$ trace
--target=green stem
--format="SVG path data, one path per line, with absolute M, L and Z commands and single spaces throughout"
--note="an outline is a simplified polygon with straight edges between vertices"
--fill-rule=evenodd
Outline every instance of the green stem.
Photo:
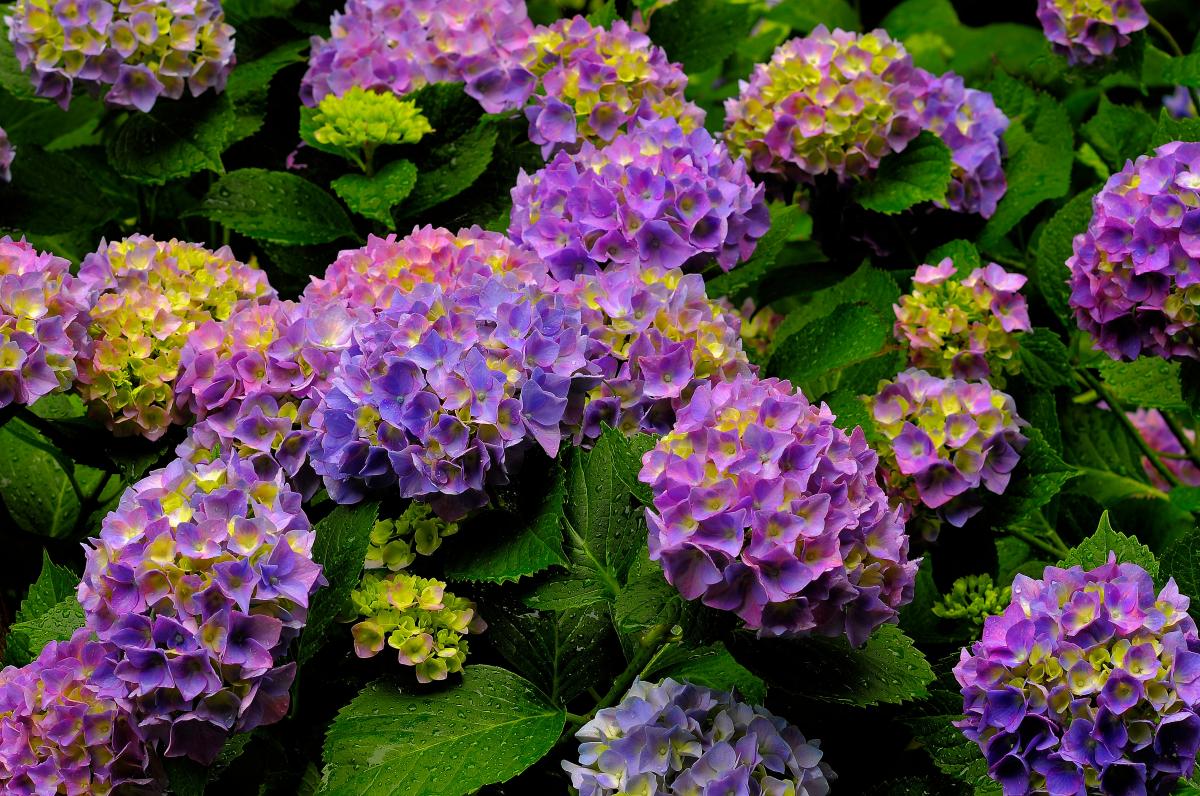
M 1055 541 L 1049 540 L 1015 527 L 1008 527 L 1003 531 L 1045 552 L 1062 559 L 1066 558 L 1069 550 L 1059 538 L 1055 532 Z
M 1185 54 L 1177 41 L 1168 29 L 1153 16 L 1148 14 L 1149 25 L 1154 30 L 1164 39 L 1172 53 L 1177 57 L 1182 58 Z M 1189 88 L 1189 95 L 1198 112 L 1200 112 L 1200 96 L 1195 89 Z
M 1187 430 L 1169 411 L 1161 410 L 1160 414 L 1173 434 L 1177 439 L 1185 455 L 1195 466 L 1200 467 L 1200 453 L 1193 439 L 1187 435 Z
M 1104 401 L 1142 453 L 1167 483 L 1174 487 L 1179 486 L 1180 482 L 1174 473 L 1165 465 L 1156 452 L 1152 449 L 1129 419 L 1120 403 L 1115 399 L 1102 382 L 1088 371 L 1079 368 L 1075 374 Z

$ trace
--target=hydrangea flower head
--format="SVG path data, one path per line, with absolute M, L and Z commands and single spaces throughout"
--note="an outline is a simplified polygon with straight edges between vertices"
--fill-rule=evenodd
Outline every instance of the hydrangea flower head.
M 180 458 L 144 478 L 123 495 L 117 509 L 105 517 L 99 537 L 91 540 L 78 597 L 86 613 L 88 627 L 117 650 L 116 677 L 126 685 L 141 732 L 168 756 L 188 756 L 205 765 L 212 762 L 227 735 L 277 721 L 286 713 L 295 664 L 283 662 L 288 646 L 305 623 L 309 598 L 319 584 L 322 572 L 311 556 L 314 535 L 301 508 L 301 496 L 287 488 L 280 470 L 263 472 L 233 454 L 199 466 Z
M 69 388 L 77 375 L 76 356 L 86 344 L 88 311 L 94 296 L 85 283 L 71 274 L 69 262 L 48 252 L 39 252 L 25 240 L 15 241 L 6 235 L 0 239 L 0 408 L 12 403 L 29 404 L 49 393 Z
M 1112 553 L 1108 563 L 1093 569 L 1047 567 L 1041 580 L 1018 574 L 1012 586 L 1012 601 L 1001 615 L 985 619 L 982 640 L 963 650 L 954 673 L 963 693 L 964 717 L 958 724 L 967 738 L 979 744 L 993 778 L 1002 784 L 1005 794 L 1170 794 L 1180 778 L 1191 775 L 1200 745 L 1200 638 L 1187 610 L 1189 602 L 1172 579 L 1158 592 L 1148 572 L 1133 563 L 1118 563 Z
M 1019 431 L 1027 423 L 1017 416 L 1014 399 L 987 383 L 937 377 L 912 367 L 891 380 L 882 382 L 876 395 L 867 401 L 876 427 L 890 444 L 881 457 L 892 496 L 911 507 L 924 505 L 958 528 L 981 509 L 979 488 L 1003 495 L 1027 439 Z
M 91 794 L 105 796 L 118 788 L 142 789 L 155 793 L 162 785 L 151 772 L 152 760 L 130 713 L 124 684 L 115 674 L 109 647 L 92 639 L 89 631 L 81 627 L 66 641 L 50 641 L 34 661 L 20 668 L 9 666 L 0 673 L 0 791 L 17 796 L 40 794 Z
M 435 515 L 427 505 L 414 500 L 398 518 L 377 520 L 371 532 L 364 567 L 369 570 L 386 568 L 394 572 L 405 569 L 415 561 L 417 556 L 430 556 L 441 546 L 444 539 L 457 533 L 459 529 L 457 523 L 445 521 Z
M 243 304 L 275 297 L 263 271 L 235 260 L 228 246 L 214 252 L 199 245 L 177 241 L 159 242 L 149 237 L 137 235 L 102 246 L 84 259 L 79 277 L 99 295 L 91 314 L 90 344 L 79 361 L 79 391 L 93 413 L 118 434 L 140 434 L 155 440 L 173 423 L 181 422 L 186 415 L 175 400 L 174 387 L 180 368 L 182 348 L 190 333 L 207 322 L 226 319 Z
M 913 65 L 903 46 L 881 30 L 861 34 L 829 29 L 821 25 L 808 36 L 790 40 L 777 48 L 769 63 L 758 65 L 748 82 L 742 80 L 740 95 L 726 101 L 725 138 L 734 154 L 747 156 L 753 171 L 805 178 L 832 172 L 842 181 L 871 173 L 885 155 L 903 150 L 920 131 L 920 116 L 914 106 Z
M 1058 53 L 1066 56 L 1070 64 L 1089 64 L 1110 56 L 1119 48 L 1130 43 L 1130 34 L 1146 28 L 1150 22 L 1141 0 L 1038 0 L 1037 16 L 1043 27 L 1044 33 Z
M 991 218 L 1008 187 L 1002 165 L 1004 149 L 1002 136 L 1009 125 L 1009 119 L 996 105 L 991 93 L 965 87 L 962 78 L 952 72 L 938 77 L 922 70 L 916 70 L 916 80 L 919 86 L 914 107 L 920 118 L 921 127 L 938 135 L 951 148 L 953 164 L 952 179 L 949 185 L 945 205 L 956 212 L 978 214 L 985 218 Z
M 1126 414 L 1131 422 L 1152 450 L 1159 455 L 1162 462 L 1184 485 L 1193 487 L 1200 486 L 1200 469 L 1185 457 L 1184 447 L 1167 424 L 1160 411 L 1156 409 L 1139 409 Z M 1147 477 L 1154 486 L 1164 491 L 1169 491 L 1171 487 L 1151 463 L 1148 458 L 1142 457 L 1143 469 Z M 1195 432 L 1190 429 L 1184 429 L 1189 441 L 1194 441 Z
M 1072 256 L 1066 261 L 1070 269 L 1070 303 L 1080 327 L 1095 339 L 1095 347 L 1115 359 L 1134 359 L 1144 353 L 1165 357 L 1200 358 L 1200 208 L 1200 144 L 1175 142 L 1159 147 L 1153 155 L 1142 156 L 1111 177 L 1093 200 L 1093 216 L 1085 233 L 1075 237 Z
M 989 574 L 984 573 L 979 575 L 969 575 L 956 579 L 952 585 L 950 591 L 943 595 L 932 607 L 932 612 L 940 618 L 963 621 L 977 630 L 983 626 L 986 617 L 1003 613 L 1011 597 L 1011 590 L 1008 586 L 1001 588 L 997 586 Z
M 19 65 L 30 74 L 37 93 L 67 108 L 76 88 L 103 94 L 108 104 L 149 113 L 159 98 L 179 99 L 186 88 L 195 97 L 210 89 L 222 91 L 234 63 L 233 28 L 226 23 L 219 0 L 197 0 L 183 3 L 166 0 L 59 0 L 19 0 L 5 19 Z
M 647 35 L 630 27 L 624 20 L 615 20 L 609 29 L 591 25 L 585 18 L 578 16 L 535 29 L 531 39 L 533 49 L 527 67 L 537 79 L 537 88 L 525 113 L 529 121 L 529 138 L 541 147 L 546 158 L 558 149 L 577 150 L 579 142 L 588 141 L 598 145 L 615 139 L 620 133 L 632 131 L 636 119 L 675 118 L 686 135 L 703 126 L 705 112 L 683 96 L 688 80 L 679 65 L 670 62 L 662 49 L 652 43 Z
M 317 126 L 313 134 L 316 140 L 323 144 L 354 149 L 369 146 L 416 143 L 433 130 L 426 118 L 413 101 L 403 100 L 389 92 L 380 93 L 355 86 L 340 95 L 327 95 L 320 101 L 313 121 Z
M 431 83 L 444 82 L 465 83 L 467 93 L 478 100 L 487 112 L 498 112 L 522 106 L 532 89 L 535 80 L 525 66 L 532 27 L 523 0 L 348 0 L 344 11 L 333 14 L 329 39 L 313 37 L 309 66 L 301 86 L 301 100 L 311 108 L 329 95 L 341 96 L 354 87 L 402 96 Z
M 469 650 L 465 635 L 482 633 L 487 625 L 477 613 L 474 603 L 445 591 L 446 584 L 438 580 L 423 578 L 404 572 L 387 573 L 365 572 L 358 586 L 351 592 L 351 603 L 361 619 L 352 628 L 355 651 L 360 658 L 374 657 L 386 646 L 396 650 L 401 664 L 413 667 L 420 683 L 444 680 L 449 674 L 460 672 Z
M 761 707 L 744 703 L 731 694 L 669 679 L 657 684 L 638 679 L 617 706 L 603 709 L 575 734 L 580 742 L 577 762 L 562 761 L 578 796 L 613 796 L 636 793 L 657 794 L 791 794 L 795 796 L 827 796 L 834 774 L 823 760 L 819 741 L 808 741 L 796 727 Z
M 15 157 L 16 148 L 11 142 L 5 130 L 0 127 L 0 181 L 6 182 L 10 182 L 12 178 L 11 171 L 11 166 Z
M 762 189 L 749 178 L 744 161 L 731 159 L 726 149 L 701 127 L 687 134 L 673 118 L 638 122 L 636 127 L 600 148 L 585 140 L 577 154 L 560 151 L 547 166 L 530 176 L 522 170 L 512 191 L 513 207 L 509 234 L 516 242 L 526 244 L 550 264 L 553 275 L 566 280 L 578 273 L 616 266 L 700 269 L 715 262 L 726 272 L 751 255 L 770 224 Z
M 786 381 L 747 377 L 697 388 L 678 413 L 673 429 L 644 457 L 639 479 L 652 487 L 654 508 L 647 510 L 650 556 L 662 563 L 667 579 L 689 600 L 698 598 L 711 607 L 735 612 L 762 636 L 846 635 L 852 644 L 861 645 L 878 625 L 896 621 L 898 607 L 912 599 L 917 562 L 907 560 L 909 542 L 899 510 L 891 508 L 875 473 L 878 460 L 859 428 L 849 435 L 833 425 L 834 416 L 826 406 L 813 406 Z
M 1004 371 L 1015 372 L 1019 364 L 1013 356 L 1018 348 L 1017 333 L 1031 331 L 1026 301 L 1019 291 L 1027 281 L 1026 276 L 1007 272 L 997 264 L 975 269 L 965 278 L 958 279 L 952 258 L 944 258 L 937 266 L 920 265 L 914 275 L 912 292 L 903 296 L 893 308 L 896 316 L 893 335 L 908 348 L 910 365 L 935 374 L 969 380 L 992 378 L 999 381 Z

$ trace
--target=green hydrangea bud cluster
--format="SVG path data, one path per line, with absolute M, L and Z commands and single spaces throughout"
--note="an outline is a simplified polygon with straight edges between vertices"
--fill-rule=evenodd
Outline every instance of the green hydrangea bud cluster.
M 486 627 L 473 602 L 446 592 L 444 582 L 403 572 L 395 573 L 366 572 L 351 595 L 354 610 L 362 619 L 352 627 L 356 655 L 363 658 L 372 657 L 382 651 L 385 645 L 397 650 L 400 663 L 414 667 L 417 679 L 423 683 L 446 679 L 449 674 L 461 671 L 468 652 L 467 633 L 482 633 Z
M 405 569 L 413 563 L 417 555 L 430 556 L 440 547 L 443 539 L 458 532 L 458 524 L 439 519 L 426 504 L 413 501 L 398 518 L 378 520 L 372 530 L 364 566 L 367 570 L 386 568 L 394 572 Z
M 370 148 L 388 144 L 414 144 L 434 130 L 415 102 L 400 99 L 395 94 L 370 91 L 355 86 L 341 96 L 327 95 L 319 104 L 313 121 L 317 126 L 313 134 L 318 143 L 351 149 Z
M 998 587 L 989 574 L 963 576 L 955 581 L 948 592 L 942 596 L 932 609 L 933 613 L 940 618 L 963 621 L 975 632 L 982 627 L 987 617 L 1003 613 L 1011 598 L 1011 587 Z

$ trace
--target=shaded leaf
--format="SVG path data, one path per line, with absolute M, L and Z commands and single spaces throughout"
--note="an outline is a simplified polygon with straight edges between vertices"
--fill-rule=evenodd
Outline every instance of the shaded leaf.
M 188 101 L 158 103 L 154 113 L 132 113 L 108 143 L 107 152 L 110 164 L 123 177 L 142 184 L 159 185 L 204 170 L 224 173 L 221 154 L 231 141 L 236 119 L 229 95 L 205 95 Z
M 254 168 L 247 168 L 231 172 L 223 177 L 212 187 L 195 213 L 216 221 L 248 237 L 287 245 L 305 245 L 329 242 L 356 234 L 344 211 L 333 198 L 309 181 L 290 173 Z
M 921 203 L 944 200 L 952 174 L 952 156 L 949 148 L 935 133 L 923 132 L 902 151 L 884 158 L 874 176 L 856 186 L 854 192 L 855 200 L 866 209 L 886 214 L 899 213 Z
M 722 643 L 698 648 L 672 647 L 654 659 L 644 678 L 654 680 L 667 677 L 722 691 L 736 691 L 740 698 L 751 704 L 763 704 L 766 698 L 767 686 L 762 680 L 735 660 Z
M 418 173 L 415 164 L 405 160 L 398 160 L 388 164 L 371 177 L 359 174 L 347 174 L 333 181 L 331 187 L 353 212 L 384 224 L 390 229 L 394 224 L 391 211 L 411 193 L 417 181 Z
M 687 73 L 701 72 L 719 64 L 736 49 L 739 43 L 749 34 L 754 18 L 751 6 L 722 0 L 677 0 L 653 13 L 651 31 L 654 41 L 665 50 L 671 61 L 680 62 Z

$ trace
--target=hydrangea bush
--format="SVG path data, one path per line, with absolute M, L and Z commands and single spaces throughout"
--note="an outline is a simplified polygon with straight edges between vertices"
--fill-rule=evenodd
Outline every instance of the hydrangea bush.
M 1200 23 L 1187 0 L 748 2 L 741 0 L 13 0 L 0 41 L 0 793 L 34 796 L 282 793 L 862 796 L 1188 796 L 1200 789 L 1200 637 L 1189 612 L 1200 591 L 1200 335 L 1200 124 L 1196 117 Z

